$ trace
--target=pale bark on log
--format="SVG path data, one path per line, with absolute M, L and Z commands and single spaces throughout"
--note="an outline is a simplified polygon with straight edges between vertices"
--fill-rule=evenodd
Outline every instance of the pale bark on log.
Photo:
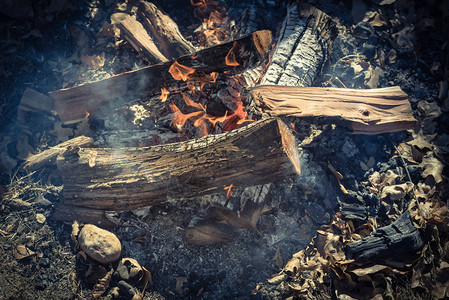
M 191 53 L 195 52 L 195 49 L 192 44 L 185 39 L 180 32 L 176 23 L 166 14 L 165 14 L 152 3 L 145 1 L 141 1 L 139 4 L 139 9 L 138 11 L 139 15 L 150 30 L 152 34 L 165 56 L 169 58 L 174 58 Z
M 30 172 L 46 166 L 56 166 L 56 159 L 58 155 L 67 150 L 67 147 L 73 147 L 71 148 L 80 147 L 88 147 L 94 144 L 93 138 L 89 137 L 83 136 L 79 136 L 59 144 L 43 151 L 39 153 L 29 156 L 26 160 L 22 166 L 24 170 L 30 171 Z
M 411 106 L 407 95 L 398 87 L 393 87 L 365 90 L 311 87 L 307 88 L 280 86 L 257 86 L 251 90 L 250 95 L 262 112 L 274 117 L 326 117 L 343 120 L 349 124 L 355 134 L 377 134 L 400 131 L 412 128 L 416 121 L 413 115 Z
M 55 108 L 60 118 L 65 124 L 74 123 L 84 118 L 87 111 L 93 116 L 100 117 L 110 114 L 112 109 L 131 105 L 141 100 L 149 99 L 153 102 L 148 103 L 155 114 L 168 108 L 169 103 L 158 100 L 161 93 L 161 88 L 173 86 L 182 91 L 180 84 L 185 84 L 174 79 L 168 71 L 174 60 L 163 63 L 124 73 L 100 81 L 83 84 L 79 86 L 50 93 L 55 102 Z M 227 78 L 242 72 L 248 68 L 259 64 L 263 61 L 271 45 L 271 32 L 265 29 L 231 42 L 225 43 L 201 50 L 192 55 L 184 56 L 176 60 L 180 64 L 196 70 L 193 76 L 215 72 L 220 73 L 219 78 Z M 239 50 L 235 52 L 236 61 L 241 65 L 238 66 L 230 66 L 226 64 L 226 56 L 233 48 L 235 41 L 238 45 Z
M 288 7 L 286 17 L 281 28 L 277 44 L 271 57 L 271 61 L 261 84 L 273 84 L 304 87 L 311 86 L 314 81 L 324 66 L 331 48 L 332 40 L 336 33 L 335 23 L 323 12 L 313 7 L 303 4 L 298 5 L 293 1 Z
M 274 119 L 265 119 L 233 131 L 186 142 L 155 146 L 146 148 L 88 149 L 81 148 L 78 152 L 58 155 L 57 163 L 64 180 L 63 204 L 104 209 L 124 210 L 146 206 L 173 199 L 189 198 L 222 191 L 224 187 L 233 184 L 240 187 L 262 184 L 275 181 L 286 176 L 292 176 L 300 173 L 298 149 L 293 135 L 282 121 Z
M 142 54 L 148 61 L 164 62 L 168 60 L 166 56 L 160 51 L 153 40 L 140 22 L 136 20 L 136 16 L 129 16 L 121 21 L 117 25 L 121 32 L 121 36 L 128 41 L 131 45 L 137 52 Z

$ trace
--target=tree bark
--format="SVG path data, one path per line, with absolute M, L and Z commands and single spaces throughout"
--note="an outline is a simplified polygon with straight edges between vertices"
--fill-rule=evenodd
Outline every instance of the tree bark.
M 61 120 L 66 124 L 75 123 L 84 118 L 87 111 L 93 116 L 100 117 L 110 114 L 112 109 L 131 105 L 141 100 L 150 99 L 148 104 L 156 115 L 167 109 L 169 103 L 158 100 L 162 88 L 182 90 L 181 85 L 185 85 L 185 82 L 175 80 L 169 72 L 170 67 L 176 61 L 170 61 L 163 63 L 124 73 L 100 81 L 84 84 L 79 86 L 50 93 L 55 102 L 55 108 Z M 264 29 L 231 42 L 225 43 L 201 50 L 192 55 L 184 56 L 176 60 L 180 64 L 195 70 L 192 76 L 194 80 L 201 80 L 204 75 L 217 72 L 220 78 L 228 78 L 262 62 L 271 46 L 271 32 Z M 239 65 L 237 66 L 227 64 L 226 57 L 233 48 L 234 56 Z
M 118 210 L 131 209 L 151 205 L 172 199 L 189 198 L 222 191 L 224 187 L 232 184 L 239 187 L 251 186 L 275 181 L 287 176 L 300 174 L 299 156 L 295 138 L 283 122 L 275 119 L 265 119 L 233 131 L 226 133 L 180 143 L 176 143 L 145 148 L 91 149 L 80 148 L 77 152 L 72 150 L 58 156 L 57 164 L 64 181 L 63 204 L 103 209 Z
M 371 135 L 405 130 L 413 127 L 416 121 L 413 116 L 412 110 L 407 95 L 398 87 L 392 87 L 368 90 L 363 90 L 313 87 L 307 88 L 280 86 L 257 86 L 251 90 L 250 95 L 262 113 L 275 117 L 285 116 L 298 117 L 326 117 L 342 120 L 350 126 L 355 134 L 367 134 Z
M 37 154 L 29 156 L 26 160 L 22 166 L 24 170 L 31 171 L 29 172 L 36 170 L 45 166 L 56 166 L 56 160 L 58 155 L 67 150 L 67 147 L 75 148 L 78 147 L 88 147 L 94 144 L 93 138 L 84 136 L 80 136 L 59 144 L 55 146 L 45 150 Z

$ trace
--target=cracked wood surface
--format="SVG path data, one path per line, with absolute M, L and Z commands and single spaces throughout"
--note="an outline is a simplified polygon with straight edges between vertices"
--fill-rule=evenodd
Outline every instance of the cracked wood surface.
M 259 121 L 231 132 L 189 141 L 143 148 L 119 148 L 115 149 L 103 148 L 90 149 L 82 148 L 59 155 L 57 161 L 58 168 L 63 176 L 64 186 L 63 195 L 64 199 L 62 204 L 101 209 L 118 210 L 131 209 L 170 200 L 195 197 L 220 191 L 226 186 L 233 184 L 240 187 L 250 186 L 272 182 L 288 176 L 300 174 L 299 156 L 295 138 L 283 122 L 273 118 Z
M 250 95 L 262 112 L 274 117 L 288 116 L 293 117 L 327 117 L 347 122 L 355 134 L 377 134 L 400 131 L 412 128 L 416 121 L 413 115 L 411 106 L 407 95 L 398 87 L 393 87 L 365 90 L 330 88 L 308 87 L 308 88 L 281 86 L 257 86 L 251 90 Z

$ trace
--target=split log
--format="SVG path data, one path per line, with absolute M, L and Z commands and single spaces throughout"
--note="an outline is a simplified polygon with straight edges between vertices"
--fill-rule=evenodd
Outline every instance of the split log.
M 121 32 L 121 36 L 130 43 L 133 48 L 139 53 L 142 53 L 145 58 L 149 61 L 163 62 L 168 60 L 160 51 L 156 45 L 153 40 L 140 22 L 136 20 L 136 16 L 127 16 L 126 18 L 120 21 L 117 25 Z
M 166 14 L 160 10 L 152 3 L 145 1 L 141 1 L 139 4 L 139 9 L 138 11 L 139 15 L 150 30 L 152 34 L 165 56 L 169 58 L 174 58 L 191 53 L 195 52 L 195 49 L 192 44 L 185 39 L 180 32 L 176 23 Z
M 29 156 L 26 160 L 22 166 L 24 170 L 26 170 L 30 172 L 41 168 L 45 166 L 56 166 L 56 160 L 58 155 L 67 150 L 68 147 L 72 148 L 81 147 L 87 147 L 92 146 L 94 142 L 92 138 L 84 136 L 80 136 L 59 144 L 55 146 L 45 150 L 37 154 Z
M 61 120 L 65 123 L 74 123 L 84 118 L 87 112 L 100 118 L 111 113 L 112 109 L 131 105 L 142 99 L 155 99 L 149 104 L 152 112 L 156 115 L 168 107 L 167 103 L 157 100 L 161 94 L 161 88 L 172 85 L 179 88 L 180 82 L 174 79 L 168 71 L 174 60 L 163 63 L 124 73 L 100 81 L 84 84 L 79 86 L 50 93 L 55 102 L 55 108 Z M 198 80 L 205 74 L 216 72 L 223 77 L 230 77 L 245 70 L 249 67 L 260 64 L 266 56 L 271 44 L 271 32 L 265 29 L 231 42 L 225 43 L 201 50 L 192 55 L 184 56 L 176 60 L 180 64 L 195 70 L 192 76 Z M 226 57 L 230 51 L 233 51 L 234 57 L 239 66 L 227 63 Z
M 335 24 L 329 16 L 323 12 L 307 4 L 298 4 L 293 2 L 288 5 L 287 15 L 282 25 L 279 35 L 278 41 L 271 57 L 270 64 L 263 79 L 262 84 L 275 84 L 291 86 L 311 86 L 324 66 L 331 49 L 332 42 L 337 32 Z
M 76 153 L 72 151 L 58 155 L 57 164 L 62 175 L 64 184 L 63 197 L 63 204 L 92 208 L 120 210 L 131 209 L 151 205 L 172 199 L 190 198 L 221 191 L 231 184 L 241 187 L 251 186 L 275 181 L 286 176 L 300 174 L 299 156 L 295 138 L 282 121 L 271 118 L 260 121 L 230 132 L 185 142 L 162 145 L 145 148 L 91 149 L 80 148 Z
M 326 117 L 343 120 L 343 125 L 346 121 L 355 134 L 365 134 L 369 135 L 400 131 L 412 128 L 416 121 L 413 115 L 411 106 L 407 96 L 399 87 L 393 87 L 365 90 L 311 87 L 307 88 L 280 86 L 257 86 L 251 90 L 250 95 L 262 113 L 277 117 L 281 116 L 302 117 Z
M 395 221 L 390 225 L 379 228 L 369 236 L 348 244 L 345 249 L 346 254 L 348 259 L 354 259 L 358 262 L 364 262 L 376 259 L 385 259 L 393 257 L 398 258 L 410 253 L 418 251 L 422 247 L 423 243 L 418 230 L 412 223 L 409 210 L 403 214 Z
M 38 92 L 30 88 L 26 88 L 20 101 L 17 111 L 17 120 L 24 122 L 28 119 L 28 113 L 35 113 L 47 115 L 51 114 L 54 107 L 54 101 L 48 96 Z

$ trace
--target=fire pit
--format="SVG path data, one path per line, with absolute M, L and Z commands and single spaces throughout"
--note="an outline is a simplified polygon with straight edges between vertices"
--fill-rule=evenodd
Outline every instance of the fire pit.
M 370 12 L 346 33 L 328 6 L 344 11 L 344 7 L 330 3 L 316 7 L 302 1 L 242 3 L 227 6 L 214 0 L 156 3 L 144 0 L 89 7 L 90 21 L 99 23 L 86 32 L 82 24 L 69 23 L 67 29 L 77 46 L 76 59 L 85 67 L 46 94 L 27 87 L 17 108 L 18 127 L 22 128 L 15 147 L 20 164 L 16 167 L 6 147 L 4 166 L 19 173 L 4 192 L 5 213 L 23 209 L 29 212 L 52 191 L 54 208 L 36 218 L 38 224 L 72 224 L 73 251 L 78 251 L 78 224 L 93 224 L 114 232 L 121 243 L 123 260 L 100 264 L 82 250 L 78 252 L 72 280 L 89 284 L 94 296 L 156 297 L 234 298 L 255 295 L 271 298 L 294 296 L 310 298 L 346 295 L 357 298 L 362 289 L 372 297 L 400 292 L 394 277 L 423 271 L 419 267 L 439 244 L 441 261 L 434 271 L 443 273 L 447 224 L 447 206 L 440 200 L 446 189 L 442 161 L 447 156 L 443 139 L 434 139 L 441 148 L 429 143 L 429 134 L 442 114 L 435 102 L 417 101 L 417 92 L 402 88 L 400 80 L 385 84 L 387 66 L 394 64 L 396 52 L 408 48 L 403 32 L 398 32 L 394 46 L 379 44 L 375 54 L 371 49 L 381 38 L 372 27 L 383 27 L 379 12 Z M 12 248 L 15 260 L 39 263 L 49 253 L 40 252 L 41 244 L 20 243 Z M 11 237 L 17 218 L 5 217 L 3 236 Z M 37 289 L 45 290 L 58 281 L 35 276 Z M 46 192 L 36 188 L 43 180 L 50 186 Z M 43 134 L 50 134 L 49 146 L 42 143 Z M 195 21 L 179 12 L 190 9 Z M 448 292 L 438 285 L 438 295 Z M 60 64 L 73 63 L 73 56 Z M 353 10 L 362 4 L 354 0 Z M 388 11 L 388 3 L 378 6 Z M 76 72 L 67 67 L 63 72 Z

